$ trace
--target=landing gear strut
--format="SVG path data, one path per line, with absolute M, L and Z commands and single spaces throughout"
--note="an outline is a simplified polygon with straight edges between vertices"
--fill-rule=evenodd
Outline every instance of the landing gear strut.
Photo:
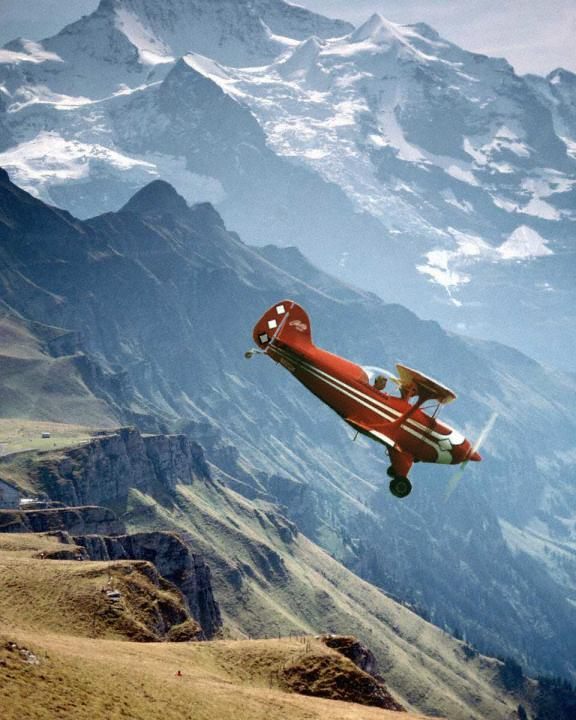
M 401 498 L 407 497 L 411 493 L 412 489 L 412 485 L 408 478 L 400 476 L 394 476 L 390 482 L 389 487 L 390 492 L 396 497 Z

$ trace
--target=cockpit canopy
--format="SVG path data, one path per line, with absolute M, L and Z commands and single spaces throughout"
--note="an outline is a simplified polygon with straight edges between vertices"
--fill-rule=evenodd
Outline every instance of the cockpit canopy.
M 398 363 L 396 364 L 397 376 L 388 370 L 377 366 L 360 366 L 366 377 L 367 383 L 382 390 L 387 384 L 383 381 L 378 382 L 378 378 L 385 378 L 392 381 L 399 388 L 401 396 L 405 399 L 418 398 L 419 405 L 428 400 L 436 402 L 440 405 L 444 405 L 456 399 L 456 394 L 451 390 L 437 381 L 421 372 Z

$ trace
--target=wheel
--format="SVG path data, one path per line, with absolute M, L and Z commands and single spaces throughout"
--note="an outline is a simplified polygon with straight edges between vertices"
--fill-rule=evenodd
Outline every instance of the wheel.
M 392 478 L 396 477 L 395 476 L 394 470 L 392 465 L 390 465 L 387 469 L 387 473 L 388 477 Z
M 411 483 L 407 477 L 397 476 L 390 481 L 389 487 L 390 491 L 394 496 L 399 498 L 403 498 L 407 496 L 411 493 L 412 487 Z

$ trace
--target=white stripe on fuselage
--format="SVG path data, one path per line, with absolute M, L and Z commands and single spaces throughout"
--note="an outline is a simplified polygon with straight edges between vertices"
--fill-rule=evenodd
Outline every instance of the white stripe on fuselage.
M 332 381 L 347 388 L 354 393 L 368 399 L 375 406 L 399 418 L 403 413 L 377 400 L 373 397 L 364 393 L 344 382 L 320 369 L 291 351 L 287 351 L 282 348 L 275 346 L 274 350 L 283 353 L 291 359 L 306 368 L 312 369 L 317 373 L 322 375 L 328 378 Z M 443 434 L 433 430 L 424 425 L 413 418 L 408 418 L 407 422 L 417 428 L 426 432 L 432 437 L 442 440 L 449 439 L 452 445 L 460 445 L 465 439 L 459 432 L 448 426 L 444 426 L 451 432 L 447 435 Z
M 290 351 L 274 346 L 274 350 L 284 357 L 296 363 L 305 370 L 319 379 L 342 393 L 355 400 L 382 417 L 389 422 L 399 418 L 402 413 L 380 402 L 324 371 L 316 367 Z M 452 459 L 450 449 L 441 448 L 438 443 L 434 441 L 430 435 L 437 437 L 442 440 L 448 440 L 451 447 L 453 443 L 450 439 L 452 435 L 460 436 L 455 430 L 449 435 L 443 435 L 430 430 L 420 423 L 408 417 L 400 427 L 405 431 L 424 442 L 436 450 L 438 456 L 436 462 L 447 464 L 451 463 Z M 428 436 L 418 432 L 407 424 L 408 423 L 429 433 Z

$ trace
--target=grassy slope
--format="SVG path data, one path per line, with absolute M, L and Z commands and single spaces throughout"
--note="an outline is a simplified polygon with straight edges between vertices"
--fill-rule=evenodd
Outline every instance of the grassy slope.
M 18 720 L 24 717 L 30 720 L 111 720 L 117 718 L 155 719 L 161 716 L 167 720 L 283 720 L 288 717 L 299 720 L 416 720 L 417 715 L 394 712 L 336 701 L 290 694 L 274 687 L 268 669 L 288 660 L 299 652 L 297 641 L 266 641 L 265 645 L 247 652 L 246 644 L 221 641 L 198 644 L 145 644 L 77 638 L 61 635 L 35 635 L 19 631 L 7 633 L 0 630 L 0 672 L 9 682 L 0 683 L 0 702 L 5 720 Z M 33 652 L 40 662 L 36 665 L 25 663 L 18 651 L 6 649 L 10 641 Z M 259 661 L 253 668 L 247 664 L 247 657 L 256 654 Z M 180 669 L 182 677 L 175 675 Z
M 156 640 L 159 636 L 157 630 L 158 624 L 166 617 L 178 616 L 183 620 L 187 614 L 183 599 L 177 590 L 167 587 L 158 587 L 147 563 L 140 561 L 88 562 L 71 559 L 65 560 L 41 559 L 41 553 L 47 555 L 63 551 L 73 558 L 78 547 L 60 544 L 57 539 L 42 535 L 0 535 L 0 624 L 35 632 L 58 632 L 95 637 L 130 638 L 137 640 Z M 111 603 L 104 592 L 108 589 L 120 590 L 122 597 L 119 602 Z
M 228 633 L 233 637 L 275 637 L 291 633 L 312 634 L 327 632 L 355 635 L 375 652 L 388 688 L 401 703 L 413 711 L 444 715 L 453 719 L 507 719 L 517 706 L 518 698 L 506 694 L 496 681 L 498 666 L 496 661 L 480 656 L 470 657 L 463 645 L 388 598 L 372 586 L 362 581 L 301 534 L 292 542 L 286 542 L 286 531 L 274 506 L 251 502 L 219 483 L 197 482 L 191 486 L 179 486 L 175 503 L 168 507 L 134 491 L 127 522 L 132 530 L 175 529 L 187 534 L 193 550 L 203 554 L 211 566 L 216 597 L 220 604 Z M 40 608 L 46 597 L 57 597 L 61 588 L 78 583 L 78 588 L 104 582 L 107 564 L 93 564 L 98 570 L 90 570 L 82 563 L 67 562 L 60 565 L 57 576 L 52 576 L 44 582 L 50 593 L 40 598 Z M 27 559 L 12 577 L 24 577 L 21 596 L 29 595 L 37 570 L 31 567 L 26 581 Z M 88 607 L 93 598 L 91 589 L 82 602 Z M 131 623 L 133 636 L 142 624 Z M 107 629 L 107 634 L 113 636 L 118 628 Z
M 91 439 L 92 428 L 82 425 L 49 421 L 28 420 L 20 418 L 0 418 L 0 438 L 1 450 L 2 454 L 19 453 L 27 450 L 36 451 L 49 451 L 71 447 Z M 41 438 L 43 432 L 50 432 L 50 438 Z
M 302 656 L 332 659 L 332 671 L 350 662 L 317 641 L 307 641 L 306 647 L 297 639 L 257 641 L 221 641 L 206 643 L 140 643 L 89 637 L 94 634 L 120 638 L 130 634 L 127 624 L 93 625 L 94 603 L 98 604 L 101 584 L 112 571 L 120 587 L 124 571 L 130 563 L 101 563 L 42 560 L 37 554 L 57 549 L 58 541 L 42 536 L 0 536 L 0 706 L 3 720 L 26 718 L 30 720 L 110 720 L 116 718 L 156 719 L 160 712 L 165 720 L 233 720 L 293 718 L 297 720 L 396 720 L 416 720 L 416 716 L 396 713 L 337 701 L 318 699 L 287 693 L 280 687 L 282 668 L 295 666 Z
M 131 515 L 132 526 L 178 528 L 188 534 L 194 550 L 203 553 L 212 568 L 215 591 L 228 628 L 252 637 L 305 633 L 331 632 L 356 635 L 376 653 L 387 687 L 404 706 L 424 712 L 442 714 L 453 719 L 464 718 L 490 719 L 509 718 L 519 700 L 506 694 L 495 681 L 498 662 L 481 656 L 469 658 L 463 645 L 393 601 L 372 586 L 362 581 L 301 535 L 287 545 L 280 536 L 270 508 L 263 503 L 258 507 L 221 485 L 198 484 L 178 488 L 179 504 L 170 509 L 156 505 L 151 498 L 135 495 Z
M 51 357 L 44 349 L 42 343 L 25 321 L 0 308 L 0 416 L 6 418 L 31 418 L 43 420 L 58 420 L 106 426 L 113 424 L 112 416 L 105 403 L 94 396 L 81 379 L 71 357 Z

